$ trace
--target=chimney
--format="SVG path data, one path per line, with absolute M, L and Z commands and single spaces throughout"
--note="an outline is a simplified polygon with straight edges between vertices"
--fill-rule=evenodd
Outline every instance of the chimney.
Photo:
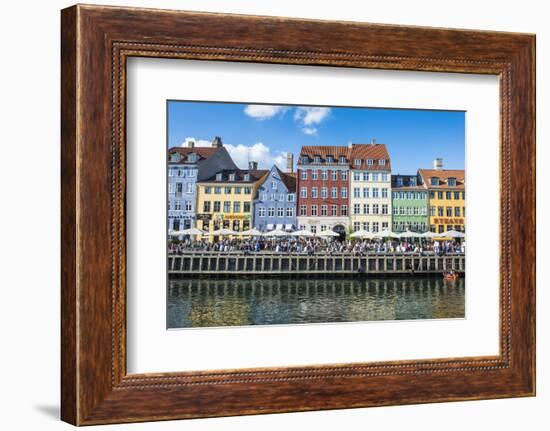
M 443 159 L 441 158 L 436 158 L 433 163 L 433 168 L 436 170 L 442 170 L 443 168 Z
M 372 144 L 373 146 L 376 145 L 376 139 L 374 138 L 372 138 L 371 142 L 371 146 Z
M 216 136 L 212 142 L 212 147 L 217 148 L 222 147 L 223 145 L 221 138 L 218 136 Z
M 257 170 L 258 168 L 258 163 L 255 161 L 249 161 L 248 165 L 248 169 L 251 170 Z
M 292 173 L 293 171 L 293 163 L 294 165 L 293 158 L 293 153 L 289 152 L 286 157 L 286 172 L 288 173 Z
M 188 148 L 194 148 L 195 144 L 195 142 L 191 140 L 187 143 Z

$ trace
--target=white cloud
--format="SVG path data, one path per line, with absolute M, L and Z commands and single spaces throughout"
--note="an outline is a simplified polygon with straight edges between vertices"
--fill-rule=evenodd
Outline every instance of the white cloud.
M 316 135 L 317 133 L 317 129 L 314 127 L 303 127 L 302 130 L 302 132 L 308 135 Z
M 286 166 L 286 161 L 287 153 L 283 151 L 276 151 L 272 152 L 270 148 L 263 143 L 259 142 L 249 146 L 241 144 L 236 145 L 230 144 L 224 142 L 223 144 L 238 167 L 242 169 L 248 169 L 248 160 L 258 162 L 258 167 L 261 169 L 269 169 L 275 164 L 283 170 Z M 181 144 L 182 147 L 186 147 L 190 141 L 195 142 L 195 147 L 211 147 L 211 141 L 191 137 L 187 137 Z
M 263 120 L 271 118 L 276 115 L 284 113 L 288 108 L 283 106 L 267 105 L 247 105 L 244 110 L 245 114 L 249 116 L 258 120 Z
M 330 108 L 320 107 L 300 107 L 296 109 L 294 115 L 294 119 L 300 122 L 305 126 L 310 126 L 314 125 L 319 124 L 330 115 Z

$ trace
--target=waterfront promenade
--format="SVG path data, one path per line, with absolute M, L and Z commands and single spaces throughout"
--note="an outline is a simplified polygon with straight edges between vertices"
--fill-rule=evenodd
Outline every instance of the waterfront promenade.
M 460 274 L 465 273 L 465 253 L 450 253 L 439 255 L 432 252 L 418 253 L 367 253 L 360 255 L 355 255 L 347 253 L 323 254 L 309 254 L 266 252 L 255 253 L 207 251 L 190 251 L 177 254 L 168 254 L 168 272 L 170 276 L 233 275 L 259 275 L 266 276 L 275 275 L 279 276 L 312 275 L 359 275 L 363 276 L 400 275 L 414 276 L 419 275 L 441 274 L 451 270 Z

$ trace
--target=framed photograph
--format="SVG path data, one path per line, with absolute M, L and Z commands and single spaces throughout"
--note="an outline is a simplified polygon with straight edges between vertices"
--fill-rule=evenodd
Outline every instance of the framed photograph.
M 83 425 L 528 396 L 535 395 L 535 35 L 80 5 L 62 10 L 62 401 L 62 420 Z

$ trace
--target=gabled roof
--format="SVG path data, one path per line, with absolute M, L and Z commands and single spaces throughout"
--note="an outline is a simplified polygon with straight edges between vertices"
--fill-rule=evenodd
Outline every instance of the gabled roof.
M 220 147 L 171 147 L 168 151 L 169 155 L 177 153 L 181 155 L 181 160 L 178 162 L 170 161 L 170 158 L 168 158 L 168 163 L 184 163 L 188 162 L 189 155 L 193 153 L 199 156 L 197 161 L 206 159 L 210 157 L 215 154 Z
M 289 193 L 295 193 L 296 191 L 296 178 L 295 174 L 283 172 L 275 165 L 275 168 L 279 174 L 279 175 L 281 179 L 285 185 Z
M 307 156 L 313 159 L 315 156 L 319 156 L 324 164 L 329 155 L 334 157 L 334 164 L 339 164 L 338 159 L 342 156 L 346 157 L 347 163 L 351 168 L 369 170 L 378 170 L 391 171 L 390 157 L 387 148 L 385 144 L 351 144 L 351 146 L 302 146 L 299 162 L 301 164 L 302 156 Z M 356 159 L 363 160 L 361 166 L 353 165 Z M 372 165 L 366 165 L 369 158 L 376 162 Z M 379 165 L 377 160 L 385 160 L 385 165 Z
M 396 189 L 405 191 L 410 190 L 412 191 L 417 190 L 424 190 L 424 187 L 421 181 L 417 175 L 404 175 L 399 174 L 395 175 L 391 175 L 391 185 L 392 189 Z M 403 185 L 398 185 L 398 178 L 403 178 Z M 417 184 L 414 186 L 411 180 L 413 178 L 417 178 Z
M 465 170 L 429 169 L 419 169 L 418 173 L 422 176 L 423 181 L 427 188 L 436 188 L 445 189 L 449 188 L 453 189 L 465 187 Z M 448 185 L 448 178 L 456 178 L 456 186 L 452 187 Z M 439 184 L 435 186 L 431 184 L 430 178 L 437 177 Z
M 261 179 L 270 171 L 266 170 L 243 170 L 238 169 L 234 170 L 225 170 L 221 171 L 222 175 L 222 179 L 217 181 L 217 173 L 210 177 L 198 182 L 201 183 L 240 183 L 251 184 Z M 250 180 L 245 182 L 244 178 L 247 173 L 251 174 L 250 175 Z M 229 180 L 229 174 L 235 174 L 235 180 Z

